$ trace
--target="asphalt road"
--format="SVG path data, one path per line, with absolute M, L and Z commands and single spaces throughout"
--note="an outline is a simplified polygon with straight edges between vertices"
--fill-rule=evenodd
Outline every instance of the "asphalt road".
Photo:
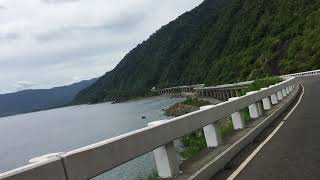
M 236 180 L 316 180 L 320 180 L 320 78 L 312 78 L 302 83 L 305 89 L 302 99 L 299 105 L 289 118 L 285 122 L 283 126 L 250 162 L 241 172 L 236 178 Z

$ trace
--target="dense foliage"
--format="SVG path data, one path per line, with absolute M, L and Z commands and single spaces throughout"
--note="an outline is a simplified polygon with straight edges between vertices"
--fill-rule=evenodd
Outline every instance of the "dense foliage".
M 248 89 L 246 89 L 246 92 L 253 91 L 257 91 L 261 89 L 261 88 L 270 87 L 268 86 L 276 84 L 282 81 L 283 80 L 279 77 L 275 76 L 273 77 L 267 77 L 255 80 L 254 81 L 253 83 L 249 85 Z
M 119 91 L 125 96 L 129 96 L 135 91 L 134 95 L 142 95 L 154 86 L 161 87 L 201 83 L 205 83 L 210 85 L 248 80 L 273 75 L 283 74 L 320 68 L 320 1 L 314 0 L 205 0 L 202 4 L 191 11 L 184 14 L 159 30 L 148 39 L 128 53 L 115 69 L 107 73 L 92 86 L 81 92 L 75 99 L 75 103 L 99 102 L 116 98 Z
M 188 97 L 185 101 L 182 102 L 182 104 L 190 105 L 198 107 L 209 105 L 210 105 L 210 101 L 209 103 L 208 101 L 196 98 L 192 98 Z

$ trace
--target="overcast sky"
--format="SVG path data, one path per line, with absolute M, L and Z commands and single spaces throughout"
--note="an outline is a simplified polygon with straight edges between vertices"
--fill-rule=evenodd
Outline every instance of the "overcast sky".
M 0 0 L 0 93 L 12 92 L 24 89 L 34 88 L 47 88 L 64 85 L 100 76 L 113 68 L 122 59 L 125 54 L 139 43 L 146 39 L 155 31 L 185 12 L 190 10 L 200 4 L 204 0 Z

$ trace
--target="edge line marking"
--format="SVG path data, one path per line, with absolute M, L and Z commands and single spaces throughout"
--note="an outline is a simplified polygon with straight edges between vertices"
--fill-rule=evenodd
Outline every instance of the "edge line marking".
M 241 164 L 227 179 L 228 180 L 234 180 L 240 173 L 249 163 L 258 153 L 264 146 L 264 145 L 268 143 L 273 136 L 277 133 L 280 128 L 284 125 L 285 121 L 286 120 L 287 120 L 298 106 L 300 103 L 304 94 L 304 86 L 302 85 L 301 84 L 302 88 L 302 92 L 297 103 L 295 105 L 291 110 L 284 118 L 280 123 L 266 139 L 250 154 Z

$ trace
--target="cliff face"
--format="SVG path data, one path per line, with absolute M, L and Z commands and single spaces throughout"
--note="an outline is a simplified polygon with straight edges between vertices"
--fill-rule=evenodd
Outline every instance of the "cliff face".
M 320 2 L 315 0 L 205 0 L 202 4 L 191 11 L 186 13 L 157 31 L 146 41 L 140 44 L 126 55 L 116 68 L 106 74 L 90 87 L 80 92 L 75 99 L 74 103 L 100 102 L 107 100 L 113 100 L 119 97 L 125 97 L 145 95 L 154 86 L 158 87 L 177 86 L 175 85 L 202 83 L 211 84 L 226 83 L 257 78 L 273 74 L 283 74 L 320 68 L 320 64 L 318 60 L 320 56 L 320 20 Z

